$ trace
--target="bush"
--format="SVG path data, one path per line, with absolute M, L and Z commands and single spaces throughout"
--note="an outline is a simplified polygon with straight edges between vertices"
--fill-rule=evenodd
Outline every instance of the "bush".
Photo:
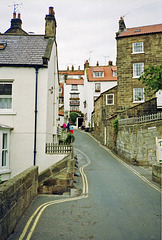
M 69 144 L 74 142 L 75 141 L 75 137 L 72 133 L 68 133 L 67 136 L 66 141 L 65 139 L 65 143 Z
M 113 122 L 113 126 L 116 133 L 118 132 L 118 126 L 119 124 L 118 119 L 115 119 Z

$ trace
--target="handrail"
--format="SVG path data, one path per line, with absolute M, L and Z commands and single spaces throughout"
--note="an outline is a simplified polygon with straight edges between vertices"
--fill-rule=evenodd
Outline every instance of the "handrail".
M 119 125 L 135 124 L 136 123 L 149 122 L 153 121 L 160 120 L 162 119 L 162 112 L 159 112 L 159 113 L 147 115 L 142 116 L 138 117 L 135 117 L 123 119 L 119 119 Z

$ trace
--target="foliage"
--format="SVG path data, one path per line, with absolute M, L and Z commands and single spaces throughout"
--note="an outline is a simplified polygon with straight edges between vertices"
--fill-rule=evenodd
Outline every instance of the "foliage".
M 76 120 L 77 117 L 80 116 L 84 116 L 82 112 L 80 111 L 76 111 L 78 112 L 71 112 L 70 115 L 70 122 L 73 124 L 75 124 Z
M 116 133 L 118 132 L 118 126 L 119 124 L 118 119 L 115 119 L 113 122 L 113 126 Z
M 145 84 L 146 88 L 145 89 L 145 94 L 149 96 L 150 97 L 154 95 L 158 90 L 162 89 L 162 62 L 159 66 L 155 66 L 149 65 L 149 67 L 145 68 L 143 73 L 139 78 L 140 81 Z
M 76 112 L 71 112 L 70 115 L 70 123 L 71 121 L 74 125 L 75 124 L 77 116 L 78 116 L 78 113 Z
M 69 144 L 74 142 L 75 140 L 75 136 L 71 133 L 69 132 L 67 135 L 67 137 L 65 141 L 65 142 Z

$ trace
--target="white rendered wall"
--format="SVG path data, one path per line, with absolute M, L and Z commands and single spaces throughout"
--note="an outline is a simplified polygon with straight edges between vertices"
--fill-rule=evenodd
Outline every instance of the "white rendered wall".
M 0 124 L 9 126 L 14 129 L 11 130 L 9 154 L 10 156 L 10 167 L 9 165 L 11 171 L 10 178 L 16 175 L 25 170 L 29 167 L 33 165 L 34 157 L 34 146 L 35 104 L 35 89 L 36 75 L 35 68 L 25 68 L 13 67 L 9 68 L 1 67 L 1 72 L 0 79 L 5 81 L 6 80 L 13 80 L 13 111 L 9 113 L 5 114 L 0 114 Z M 47 141 L 52 142 L 53 138 L 53 134 L 56 133 L 56 127 L 58 115 L 58 75 L 56 67 L 57 66 L 56 49 L 53 49 L 52 54 L 51 60 L 49 63 L 49 70 L 46 68 L 42 68 L 38 70 L 38 98 L 37 107 L 38 111 L 37 116 L 37 126 L 36 165 L 39 166 L 39 171 L 42 171 L 56 162 L 62 159 L 66 155 L 52 156 L 45 154 L 45 145 Z M 54 90 L 52 94 L 49 90 L 52 85 Z
M 85 70 L 84 87 L 84 99 L 86 102 L 86 108 L 84 108 L 84 114 L 86 114 L 87 118 L 85 121 L 85 127 L 89 127 L 89 123 L 91 122 L 91 113 L 93 112 L 94 108 L 94 97 L 96 97 L 100 96 L 101 93 L 117 85 L 117 81 L 111 81 L 95 82 L 91 82 L 87 80 L 86 72 Z M 99 92 L 95 92 L 95 83 L 100 83 L 101 85 L 101 91 Z

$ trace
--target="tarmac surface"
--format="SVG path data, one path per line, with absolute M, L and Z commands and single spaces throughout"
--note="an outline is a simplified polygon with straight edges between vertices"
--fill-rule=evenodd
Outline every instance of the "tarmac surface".
M 76 240 L 81 239 L 86 240 L 90 239 L 101 240 L 161 240 L 161 194 L 160 185 L 155 183 L 151 179 L 151 169 L 134 166 L 123 161 L 97 142 L 87 133 L 76 130 L 74 132 L 76 139 L 74 144 L 75 150 L 75 155 L 77 155 L 78 165 L 76 172 L 80 173 L 80 177 L 75 176 L 75 188 L 69 193 L 60 196 L 56 195 L 38 195 L 34 200 L 26 213 L 21 220 L 14 232 L 8 240 L 22 240 L 26 239 L 39 240 Z

